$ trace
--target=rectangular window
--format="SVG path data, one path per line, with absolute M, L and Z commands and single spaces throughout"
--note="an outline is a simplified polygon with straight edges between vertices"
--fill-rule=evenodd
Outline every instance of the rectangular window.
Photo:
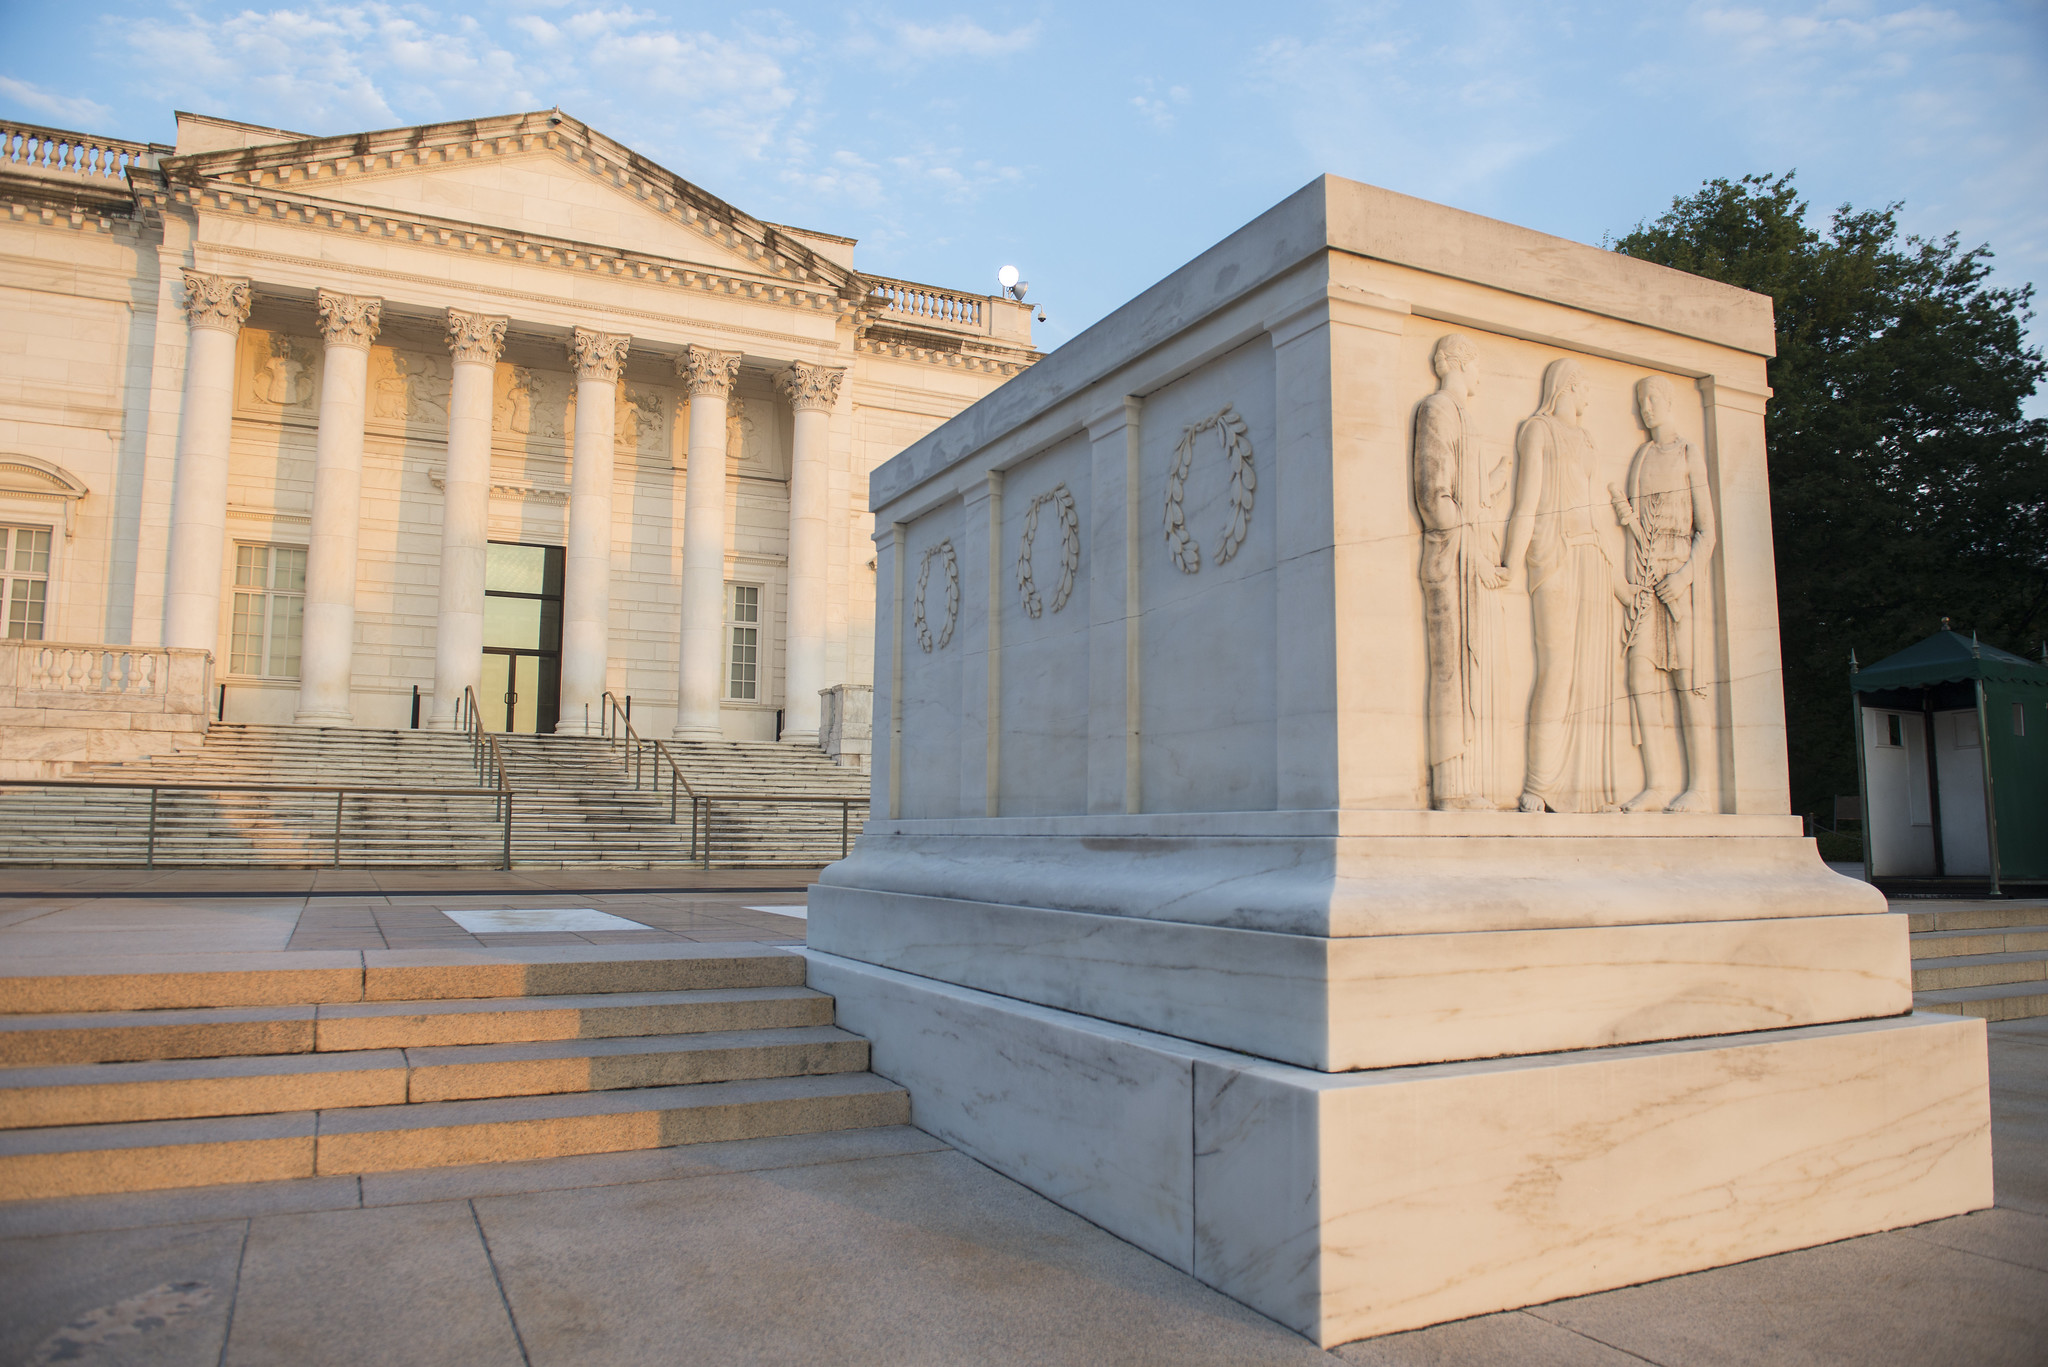
M 2016 737 L 2023 737 L 2026 733 L 2024 703 L 2014 703 L 2011 708 L 2013 733 Z
M 0 526 L 0 613 L 4 613 L 6 639 L 37 641 L 45 639 L 52 532 L 45 528 Z
M 759 701 L 760 613 L 760 586 L 735 584 L 728 586 L 728 628 L 729 650 L 728 697 L 735 700 Z
M 275 678 L 298 678 L 307 550 L 302 547 L 239 544 L 236 548 L 235 586 L 231 644 L 230 673 Z
M 1879 744 L 1894 748 L 1903 747 L 1903 720 L 1901 714 L 1887 713 L 1885 717 L 1884 739 Z

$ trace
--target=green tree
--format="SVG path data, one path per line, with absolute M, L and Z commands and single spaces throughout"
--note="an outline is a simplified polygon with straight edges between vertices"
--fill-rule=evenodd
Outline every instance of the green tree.
M 1774 396 L 1766 416 L 1794 810 L 1824 811 L 1834 795 L 1856 792 L 1856 763 L 1847 692 L 1849 651 L 1868 664 L 1933 632 L 1943 617 L 1993 643 L 2031 656 L 2048 626 L 2048 422 L 2024 417 L 2021 407 L 2048 371 L 2040 351 L 2025 344 L 2033 290 L 1989 285 L 1989 247 L 1962 250 L 1954 233 L 1937 240 L 1900 235 L 1897 204 L 1869 212 L 1842 206 L 1819 232 L 1788 174 L 1714 180 L 1610 245 L 1617 251 L 1766 294 L 1775 302 L 1777 356 L 1768 366 Z

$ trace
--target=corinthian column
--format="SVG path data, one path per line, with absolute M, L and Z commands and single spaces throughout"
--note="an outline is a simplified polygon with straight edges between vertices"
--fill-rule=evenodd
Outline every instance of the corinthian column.
M 607 675 L 616 391 L 631 337 L 576 328 L 568 350 L 578 378 L 564 588 L 561 682 L 558 734 L 586 734 L 600 730 L 602 697 Z
M 737 374 L 741 354 L 691 345 L 677 358 L 676 368 L 690 395 L 687 453 L 679 657 L 679 702 L 674 734 L 677 739 L 720 740 L 722 688 L 726 487 L 726 402 Z
M 189 338 L 177 440 L 165 602 L 164 641 L 170 647 L 217 650 L 225 528 L 225 513 L 237 335 L 250 307 L 250 281 L 187 271 L 183 274 Z
M 314 491 L 306 573 L 301 666 L 301 692 L 295 721 L 312 724 L 347 723 L 353 719 L 350 704 L 368 353 L 380 323 L 381 301 L 321 291 L 315 297 L 325 345 L 315 462 Z
M 795 412 L 789 502 L 788 557 L 788 617 L 783 741 L 816 745 L 820 727 L 820 689 L 825 687 L 827 567 L 828 448 L 830 412 L 836 401 L 844 371 L 795 362 L 778 375 L 778 385 Z
M 478 686 L 481 670 L 495 366 L 509 319 L 448 310 L 448 337 L 453 358 L 445 476 L 432 726 L 437 729 L 453 728 L 464 689 Z

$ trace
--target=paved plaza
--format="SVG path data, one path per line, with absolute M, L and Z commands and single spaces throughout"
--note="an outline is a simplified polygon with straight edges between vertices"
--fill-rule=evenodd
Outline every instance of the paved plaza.
M 911 1127 L 701 1145 L 614 1155 L 0 1206 L 0 1363 L 728 1363 L 1359 1364 L 1619 1367 L 1623 1364 L 2036 1364 L 2048 1357 L 2048 1020 L 1990 1028 L 1997 1209 L 1639 1286 L 1342 1346 L 1329 1353 Z M 800 943 L 805 878 L 784 874 L 85 874 L 11 873 L 0 897 L 0 960 L 119 954 L 490 944 L 442 913 L 487 908 L 593 908 L 637 923 L 664 939 Z

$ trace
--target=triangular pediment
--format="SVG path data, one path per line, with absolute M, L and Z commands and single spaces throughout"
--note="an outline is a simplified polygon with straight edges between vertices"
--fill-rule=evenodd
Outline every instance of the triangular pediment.
M 557 110 L 224 150 L 166 159 L 162 170 L 172 182 L 300 194 L 325 205 L 349 205 L 502 231 L 509 236 L 530 235 L 863 294 L 855 272 L 823 257 L 786 231 L 761 222 Z

